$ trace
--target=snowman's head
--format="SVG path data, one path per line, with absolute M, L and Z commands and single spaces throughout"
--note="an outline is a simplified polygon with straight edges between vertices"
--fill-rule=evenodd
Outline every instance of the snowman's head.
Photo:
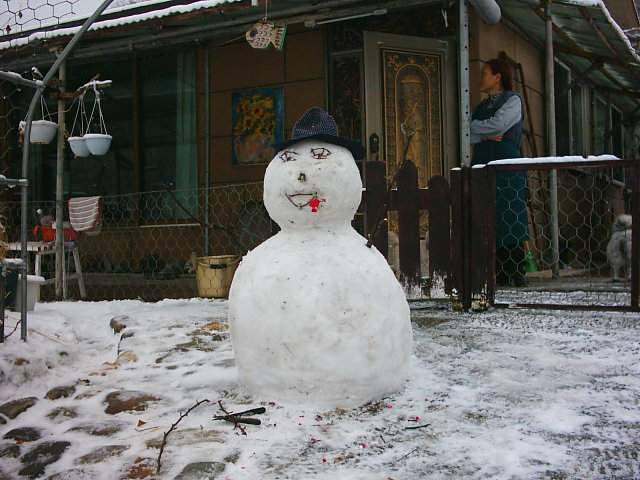
M 347 148 L 313 139 L 298 142 L 278 152 L 267 168 L 264 179 L 264 202 L 270 216 L 282 229 L 349 224 L 361 202 L 362 186 L 360 175 L 352 154 Z

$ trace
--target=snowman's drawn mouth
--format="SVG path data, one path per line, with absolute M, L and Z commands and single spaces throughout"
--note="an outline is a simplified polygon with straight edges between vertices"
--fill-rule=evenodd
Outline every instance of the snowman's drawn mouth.
M 291 204 L 300 209 L 307 207 L 313 198 L 317 198 L 317 192 L 312 193 L 306 193 L 284 194 Z

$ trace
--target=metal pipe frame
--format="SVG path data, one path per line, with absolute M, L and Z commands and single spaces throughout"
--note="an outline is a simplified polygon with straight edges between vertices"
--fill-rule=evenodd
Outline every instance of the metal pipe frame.
M 36 89 L 41 83 L 40 81 L 30 80 L 24 78 L 18 74 L 14 73 L 15 72 L 0 71 L 0 80 L 5 80 L 12 83 L 19 85 L 28 87 Z
M 44 91 L 49 83 L 57 72 L 61 65 L 73 50 L 87 30 L 102 13 L 114 0 L 105 0 L 84 23 L 65 47 L 44 77 L 41 83 L 37 85 L 36 90 L 31 100 L 25 121 L 24 138 L 22 157 L 22 178 L 27 179 L 29 171 L 30 137 L 34 111 L 40 100 Z M 28 261 L 27 242 L 28 220 L 28 185 L 23 185 L 21 191 L 21 255 L 24 267 L 21 279 L 21 339 L 26 342 L 27 336 L 27 283 Z M 64 133 L 58 132 L 58 136 Z
M 573 48 L 568 48 L 557 43 L 554 43 L 554 51 L 587 59 L 596 65 L 593 70 L 586 72 L 581 76 L 580 81 L 591 86 L 600 91 L 607 91 L 617 95 L 629 97 L 637 101 L 640 97 L 640 92 L 603 86 L 598 84 L 588 76 L 594 70 L 602 72 L 604 62 L 605 63 L 616 65 L 611 59 L 579 51 Z M 541 49 L 545 49 L 545 44 L 537 39 L 532 37 L 525 31 L 513 20 L 503 13 L 502 18 L 502 22 L 509 28 L 520 35 L 533 45 Z M 561 59 L 573 71 L 579 72 L 581 70 L 576 67 L 574 63 L 566 58 Z M 544 15 L 534 8 L 533 12 L 540 17 L 544 21 Z
M 0 186 L 6 186 L 10 187 L 21 186 L 28 186 L 28 181 L 25 179 L 16 179 L 8 178 L 3 175 L 0 175 Z

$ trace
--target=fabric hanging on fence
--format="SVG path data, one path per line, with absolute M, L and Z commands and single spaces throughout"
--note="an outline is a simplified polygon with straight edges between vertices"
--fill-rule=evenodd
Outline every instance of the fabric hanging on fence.
M 195 54 L 191 52 L 181 52 L 177 54 L 176 105 L 176 179 L 175 183 L 176 197 L 184 207 L 195 213 L 197 209 L 197 196 L 193 192 L 197 185 L 196 127 L 196 100 L 195 77 Z M 184 216 L 184 212 L 177 208 L 176 213 L 178 217 Z
M 89 232 L 98 229 L 101 221 L 100 214 L 101 197 L 95 196 L 93 197 L 78 197 L 69 199 L 68 204 L 69 217 L 71 225 L 76 232 Z

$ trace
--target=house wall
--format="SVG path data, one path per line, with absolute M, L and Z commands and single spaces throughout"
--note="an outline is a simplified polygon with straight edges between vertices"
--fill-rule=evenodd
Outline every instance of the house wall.
M 498 56 L 501 51 L 505 52 L 509 58 L 522 65 L 524 85 L 516 83 L 515 88 L 522 93 L 522 88 L 526 89 L 531 113 L 532 123 L 530 126 L 525 111 L 525 128 L 534 132 L 539 157 L 543 155 L 545 151 L 544 85 L 544 54 L 525 39 L 501 23 L 491 26 L 482 22 L 472 9 L 470 9 L 470 66 L 471 104 L 473 109 L 482 99 L 482 95 L 478 89 L 481 68 L 484 62 Z M 534 155 L 529 146 L 527 139 L 523 138 L 523 153 L 526 157 Z
M 232 160 L 232 93 L 238 90 L 262 87 L 283 87 L 285 107 L 285 137 L 288 137 L 294 123 L 305 110 L 312 106 L 321 106 L 326 108 L 325 39 L 323 30 L 299 31 L 288 32 L 283 52 L 272 48 L 264 50 L 253 49 L 245 40 L 225 46 L 217 46 L 213 43 L 209 44 L 210 54 L 210 94 L 211 104 L 210 163 L 211 185 L 231 183 L 257 181 L 262 179 L 266 165 L 233 165 Z

